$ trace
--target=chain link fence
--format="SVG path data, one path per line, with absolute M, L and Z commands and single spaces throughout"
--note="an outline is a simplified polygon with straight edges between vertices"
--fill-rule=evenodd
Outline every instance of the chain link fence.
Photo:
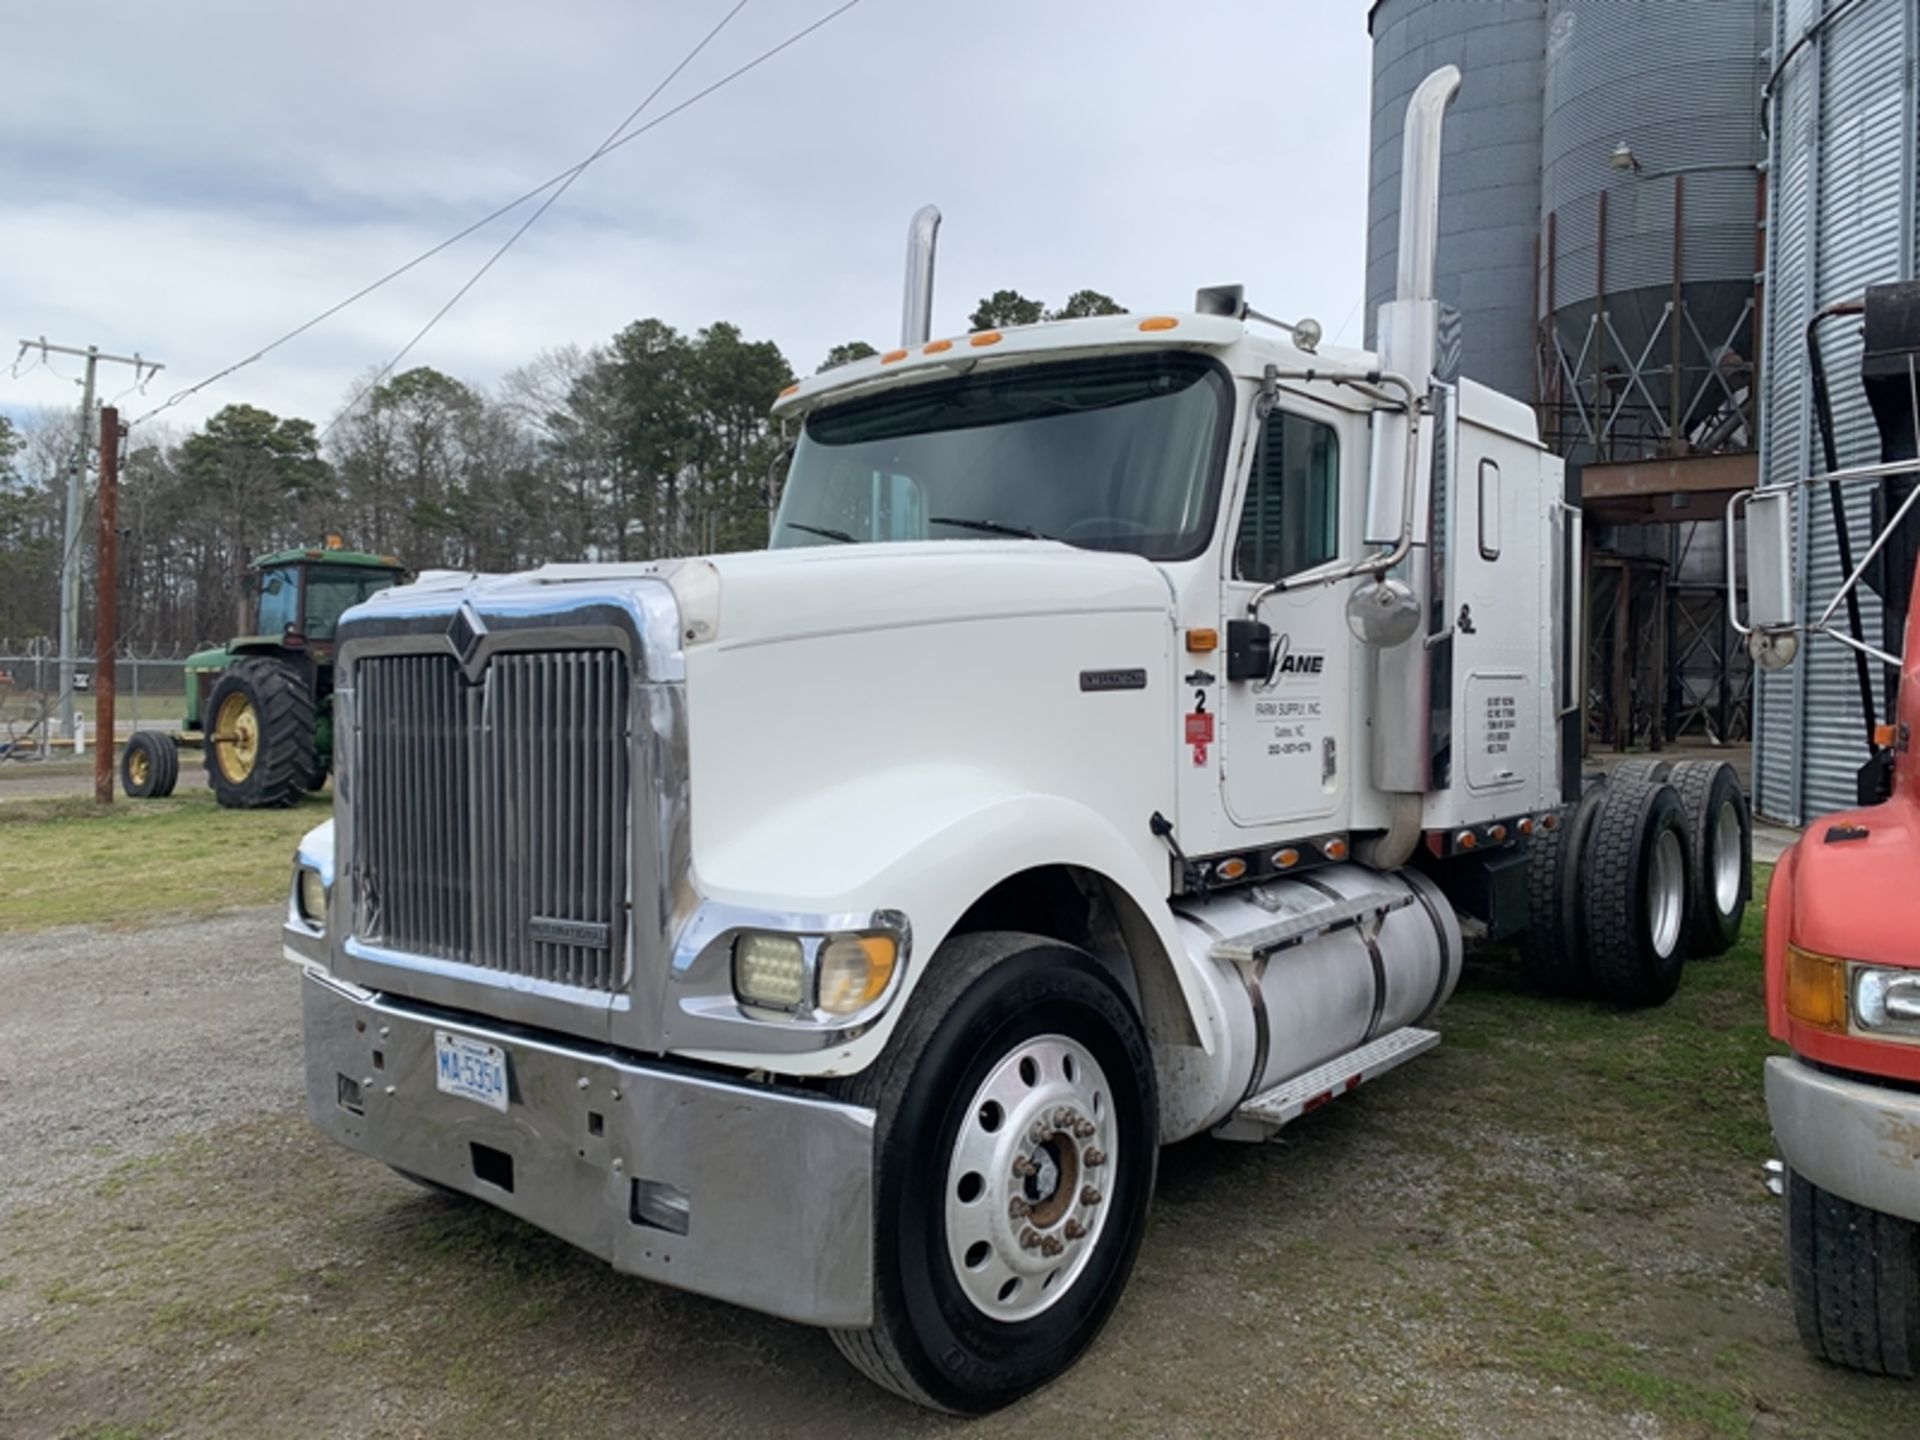
M 45 642 L 0 643 L 0 763 L 30 763 L 70 757 L 74 746 L 61 728 L 62 702 L 61 662 L 53 646 Z M 187 673 L 185 656 L 122 657 L 115 660 L 115 741 L 122 741 L 137 729 L 178 730 L 186 716 Z M 84 721 L 88 749 L 100 741 L 95 724 L 99 666 L 89 654 L 73 660 L 72 698 L 75 715 Z

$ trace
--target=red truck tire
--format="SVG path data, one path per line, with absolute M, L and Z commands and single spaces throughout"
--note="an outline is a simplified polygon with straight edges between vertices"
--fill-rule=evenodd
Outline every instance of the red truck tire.
M 1832 1363 L 1871 1373 L 1910 1379 L 1920 1374 L 1920 1225 L 1854 1204 L 1789 1171 L 1785 1199 L 1785 1227 L 1789 1283 L 1798 1331 L 1809 1350 Z

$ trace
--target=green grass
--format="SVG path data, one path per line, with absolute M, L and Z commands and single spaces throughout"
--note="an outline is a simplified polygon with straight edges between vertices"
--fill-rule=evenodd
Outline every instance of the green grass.
M 220 808 L 210 791 L 195 791 L 160 800 L 126 801 L 102 808 L 84 796 L 0 804 L 0 933 L 14 933 L 67 924 L 140 925 L 161 917 L 206 915 L 230 906 L 272 903 L 285 893 L 294 849 L 301 835 L 331 816 L 331 796 L 309 797 L 288 810 L 232 811 Z

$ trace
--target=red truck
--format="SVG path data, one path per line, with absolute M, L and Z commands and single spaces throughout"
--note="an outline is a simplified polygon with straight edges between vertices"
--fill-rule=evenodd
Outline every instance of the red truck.
M 1792 1053 L 1767 1060 L 1764 1089 L 1780 1160 L 1770 1163 L 1770 1185 L 1784 1197 L 1789 1285 L 1799 1331 L 1810 1350 L 1839 1365 L 1908 1379 L 1920 1374 L 1920 752 L 1920 614 L 1914 519 L 1916 359 L 1920 357 L 1920 284 L 1870 289 L 1864 299 L 1823 310 L 1808 328 L 1809 358 L 1827 473 L 1807 484 L 1757 491 L 1747 503 L 1752 649 L 1763 665 L 1790 663 L 1802 637 L 1826 634 L 1848 646 L 1858 662 L 1868 755 L 1858 777 L 1858 807 L 1817 819 L 1776 865 L 1769 895 L 1764 941 L 1769 1029 Z M 1864 339 L 1862 377 L 1882 441 L 1880 461 L 1841 469 L 1818 340 L 1821 324 L 1858 316 Z M 1788 559 L 1795 500 L 1803 524 L 1823 485 L 1833 509 L 1846 581 L 1820 618 L 1802 626 L 1794 620 Z M 1847 535 L 1841 485 L 1873 485 L 1877 536 L 1857 560 Z M 1859 603 L 1862 586 L 1879 593 L 1882 633 L 1868 640 Z

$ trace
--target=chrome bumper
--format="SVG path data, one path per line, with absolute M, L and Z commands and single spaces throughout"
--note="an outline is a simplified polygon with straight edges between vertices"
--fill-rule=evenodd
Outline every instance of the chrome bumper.
M 1920 1222 L 1920 1094 L 1833 1076 L 1791 1057 L 1770 1057 L 1765 1064 L 1765 1089 L 1770 1121 L 1781 1154 L 1791 1169 L 1822 1189 L 1876 1211 Z
M 630 1061 L 600 1051 L 440 1017 L 307 970 L 303 1002 L 309 1115 L 320 1128 L 349 1148 L 495 1205 L 604 1259 L 620 1270 L 796 1321 L 845 1328 L 871 1324 L 873 1113 L 857 1107 Z M 509 1103 L 505 1113 L 437 1087 L 435 1031 L 483 1040 L 506 1051 Z

